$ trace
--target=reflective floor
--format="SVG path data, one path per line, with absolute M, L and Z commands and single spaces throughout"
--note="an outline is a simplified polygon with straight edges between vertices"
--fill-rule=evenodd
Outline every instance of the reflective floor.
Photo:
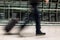
M 24 37 L 20 37 L 19 35 L 2 35 L 5 33 L 3 29 L 4 29 L 4 25 L 3 28 L 1 25 L 0 28 L 0 40 L 60 40 L 60 26 L 41 26 L 42 28 L 41 27 L 42 32 L 45 32 L 47 34 L 43 36 L 39 35 L 41 36 L 36 36 L 35 33 L 35 26 L 29 26 L 28 28 L 28 26 L 23 30 L 19 33 Z M 11 31 L 11 33 L 17 33 L 19 28 L 18 27 L 14 27 Z

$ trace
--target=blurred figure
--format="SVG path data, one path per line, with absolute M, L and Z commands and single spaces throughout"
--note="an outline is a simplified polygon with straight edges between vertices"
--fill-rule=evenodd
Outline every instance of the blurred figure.
M 20 32 L 23 28 L 24 30 L 24 28 L 29 21 L 30 19 L 31 21 L 31 14 L 36 24 L 36 35 L 45 35 L 45 33 L 41 32 L 41 28 L 40 21 L 40 17 L 37 7 L 39 5 L 39 1 L 41 0 L 29 0 L 30 2 L 31 7 L 32 11 L 31 9 L 32 12 L 29 16 L 29 18 L 25 20 L 24 24 L 22 25 L 21 26 Z M 44 0 L 46 1 L 46 5 L 49 1 L 49 0 Z
M 29 19 L 27 16 L 27 18 L 23 24 L 23 25 L 20 26 L 20 29 L 18 33 L 20 36 L 20 31 L 25 28 L 26 24 L 30 21 L 28 20 L 31 20 L 31 16 L 33 18 L 36 24 L 36 35 L 45 35 L 45 33 L 41 32 L 41 28 L 40 21 L 40 17 L 37 7 L 39 5 L 39 1 L 41 0 L 29 0 L 30 2 L 31 8 L 32 10 L 30 11 L 32 11 L 29 15 Z M 7 33 L 5 34 L 11 34 L 9 32 L 13 27 L 14 26 L 17 22 L 19 19 L 18 20 L 14 20 L 14 22 L 10 23 L 10 25 L 14 25 L 10 27 L 12 27 L 10 30 L 9 30 L 9 26 L 8 29 L 9 31 L 6 31 Z M 49 0 L 45 0 L 46 2 L 47 5 L 49 1 Z M 6 27 L 5 30 L 7 29 Z

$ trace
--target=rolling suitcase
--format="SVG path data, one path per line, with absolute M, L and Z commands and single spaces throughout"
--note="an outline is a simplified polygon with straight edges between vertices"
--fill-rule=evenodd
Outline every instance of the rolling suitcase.
M 18 21 L 14 20 L 16 19 L 11 19 L 13 20 L 10 20 L 8 24 L 5 26 L 4 30 L 7 32 L 9 32 L 15 25 Z

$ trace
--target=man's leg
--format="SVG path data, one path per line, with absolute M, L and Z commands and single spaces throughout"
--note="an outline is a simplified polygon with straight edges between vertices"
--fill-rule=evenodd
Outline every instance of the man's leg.
M 41 32 L 41 28 L 40 21 L 38 15 L 35 15 L 35 19 L 36 25 L 36 35 L 44 35 L 46 34 Z
M 41 30 L 40 19 L 39 13 L 37 9 L 35 7 L 34 13 L 34 17 L 36 25 L 36 35 L 45 35 L 45 33 L 42 33 Z

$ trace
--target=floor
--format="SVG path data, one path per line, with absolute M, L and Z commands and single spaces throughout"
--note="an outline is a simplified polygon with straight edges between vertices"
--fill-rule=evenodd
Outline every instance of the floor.
M 60 26 L 41 26 L 42 28 L 41 27 L 42 32 L 45 32 L 47 34 L 45 35 L 44 35 L 40 36 L 42 35 L 36 36 L 35 33 L 35 26 L 26 26 L 26 28 L 19 33 L 24 37 L 20 37 L 20 35 L 4 35 L 5 31 L 4 30 L 4 26 L 0 26 L 0 40 L 60 40 Z M 11 31 L 11 33 L 17 33 L 19 28 L 20 27 L 16 27 L 16 25 Z

